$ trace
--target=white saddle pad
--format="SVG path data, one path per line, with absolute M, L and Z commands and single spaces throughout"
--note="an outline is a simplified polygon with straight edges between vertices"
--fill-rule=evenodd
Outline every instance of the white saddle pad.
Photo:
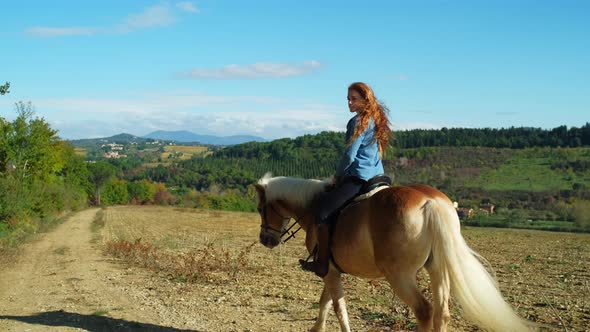
M 352 201 L 355 202 L 361 201 L 368 198 L 369 198 L 376 193 L 384 189 L 389 188 L 391 187 L 389 186 L 380 186 L 364 194 L 358 196 Z

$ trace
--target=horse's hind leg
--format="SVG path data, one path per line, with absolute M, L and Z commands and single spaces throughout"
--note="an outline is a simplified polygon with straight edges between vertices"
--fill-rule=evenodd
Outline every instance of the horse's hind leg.
M 448 304 L 450 293 L 450 281 L 447 274 L 441 273 L 441 271 L 431 266 L 426 266 L 428 272 L 431 280 L 431 289 L 434 303 L 433 323 L 435 332 L 447 332 L 447 326 L 450 320 L 450 314 Z
M 432 306 L 419 290 L 416 284 L 416 273 L 398 273 L 400 274 L 386 276 L 393 290 L 413 311 L 418 323 L 418 332 L 423 332 L 430 331 L 432 327 Z
M 325 325 L 326 321 L 330 308 L 332 304 L 332 299 L 330 295 L 329 290 L 325 284 L 320 298 L 319 309 L 319 313 L 314 326 L 310 332 L 321 332 L 325 331 Z

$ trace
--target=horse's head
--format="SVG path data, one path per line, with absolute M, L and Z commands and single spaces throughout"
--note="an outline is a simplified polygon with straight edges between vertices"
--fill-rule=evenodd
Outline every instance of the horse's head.
M 285 233 L 285 229 L 288 223 L 291 218 L 289 213 L 281 202 L 276 200 L 274 201 L 267 202 L 267 197 L 265 193 L 266 187 L 260 184 L 256 184 L 255 187 L 258 194 L 258 202 L 257 209 L 261 217 L 260 243 L 269 248 L 273 248 L 281 243 L 281 236 Z

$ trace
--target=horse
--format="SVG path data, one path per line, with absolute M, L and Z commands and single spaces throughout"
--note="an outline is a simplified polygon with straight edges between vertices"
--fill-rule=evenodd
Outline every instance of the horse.
M 457 299 L 466 318 L 484 330 L 495 331 L 527 331 L 532 329 L 532 323 L 520 318 L 502 296 L 495 279 L 485 268 L 486 260 L 468 246 L 461 234 L 458 215 L 450 199 L 443 193 L 432 187 L 418 184 L 407 186 L 388 186 L 366 199 L 352 202 L 341 210 L 332 233 L 331 248 L 332 257 L 328 274 L 323 278 L 324 286 L 319 302 L 319 313 L 311 331 L 324 331 L 329 310 L 332 305 L 337 316 L 341 331 L 351 331 L 341 280 L 341 271 L 362 278 L 385 278 L 395 294 L 411 308 L 417 321 L 417 331 L 446 331 L 451 317 L 448 304 L 451 292 Z M 281 243 L 291 219 L 296 221 L 306 233 L 305 245 L 311 254 L 316 244 L 316 228 L 312 209 L 314 198 L 330 186 L 330 181 L 284 177 L 272 177 L 268 172 L 255 185 L 258 197 L 257 208 L 261 218 L 260 243 L 271 249 Z M 426 299 L 416 284 L 416 275 L 424 267 L 430 276 L 433 305 Z

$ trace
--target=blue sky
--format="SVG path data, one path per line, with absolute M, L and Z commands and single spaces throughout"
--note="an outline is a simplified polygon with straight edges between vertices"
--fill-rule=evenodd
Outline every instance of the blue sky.
M 391 109 L 390 120 L 394 129 L 457 127 L 481 128 L 581 126 L 590 120 L 590 1 L 226 1 L 222 0 L 184 1 L 61 1 L 20 1 L 3 1 L 0 7 L 0 83 L 11 82 L 11 93 L 0 97 L 0 117 L 10 120 L 15 117 L 14 102 L 31 100 L 38 115 L 44 117 L 66 139 L 108 136 L 124 132 L 142 136 L 154 130 L 187 130 L 200 134 L 230 135 L 247 134 L 271 139 L 312 134 L 324 130 L 343 131 L 350 116 L 346 103 L 347 85 L 362 80 L 373 87 L 377 96 Z

